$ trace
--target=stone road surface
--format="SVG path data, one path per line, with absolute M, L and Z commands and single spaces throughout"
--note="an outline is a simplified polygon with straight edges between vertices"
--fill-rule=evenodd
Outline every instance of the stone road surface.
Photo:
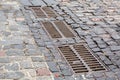
M 59 0 L 1 0 L 0 5 L 0 80 L 120 80 L 120 4 L 119 6 L 120 2 L 119 0 L 72 0 L 68 2 L 62 2 Z M 60 45 L 71 44 L 73 43 L 83 43 L 87 44 L 89 48 L 100 61 L 106 66 L 107 70 L 106 71 L 92 72 L 77 75 L 73 74 L 69 67 L 69 66 L 60 54 L 56 47 L 56 46 Z M 57 21 L 55 20 L 60 20 L 64 21 L 71 26 L 71 27 L 76 33 L 77 37 L 73 38 L 65 38 L 57 40 L 53 39 L 51 39 L 43 28 L 43 27 L 40 23 L 40 22 L 45 21 Z M 58 15 L 57 17 L 53 18 L 40 18 L 36 17 L 35 13 L 28 7 L 31 6 L 50 6 Z

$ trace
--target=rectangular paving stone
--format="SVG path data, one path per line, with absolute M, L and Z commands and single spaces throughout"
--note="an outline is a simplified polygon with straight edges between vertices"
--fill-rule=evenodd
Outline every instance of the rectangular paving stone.
M 33 68 L 32 63 L 29 61 L 24 61 L 20 62 L 20 64 L 21 68 L 25 69 L 29 69 Z
M 112 38 L 116 40 L 119 40 L 120 38 L 120 37 L 119 33 L 115 32 L 111 34 Z
M 46 67 L 46 63 L 44 62 L 33 62 L 33 65 L 35 69 L 38 68 L 45 68 Z
M 28 6 L 32 5 L 29 0 L 20 0 L 20 1 L 23 5 L 27 5 Z
M 95 26 L 97 27 L 93 28 L 93 30 L 96 34 L 100 35 L 101 34 L 105 34 L 106 33 L 104 29 L 100 27 Z
M 62 77 L 54 77 L 54 80 L 66 80 Z
M 11 64 L 5 65 L 5 69 L 11 71 L 15 71 L 19 70 L 19 67 L 17 63 L 15 63 Z
M 59 72 L 59 68 L 58 70 L 57 65 L 55 62 L 47 62 L 48 65 L 50 70 L 53 72 Z
M 31 0 L 32 4 L 35 6 L 46 6 L 46 4 L 41 0 Z
M 42 57 L 31 57 L 32 61 L 35 62 L 43 62 L 44 60 L 44 58 Z
M 64 69 L 66 70 L 62 70 L 62 74 L 65 76 L 71 76 L 73 73 L 68 69 Z
M 58 4 L 57 1 L 53 0 L 42 0 L 44 1 L 49 5 L 53 5 Z
M 6 54 L 9 56 L 24 56 L 25 55 L 24 51 L 17 49 L 8 49 L 10 50 L 6 51 Z
M 10 61 L 11 60 L 7 57 L 3 57 L 5 58 L 0 58 L 0 63 L 9 63 Z
M 120 50 L 120 46 L 110 46 L 111 50 L 113 51 Z
M 19 79 L 25 76 L 22 72 L 9 72 L 5 73 L 5 79 Z
M 0 21 L 6 21 L 6 17 L 3 11 L 0 11 Z
M 73 77 L 69 76 L 65 76 L 65 80 L 75 80 Z
M 0 80 L 4 79 L 5 77 L 3 73 L 0 73 Z

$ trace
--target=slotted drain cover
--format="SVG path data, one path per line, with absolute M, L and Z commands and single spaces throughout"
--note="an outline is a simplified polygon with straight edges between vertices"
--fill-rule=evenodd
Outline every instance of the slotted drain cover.
M 56 25 L 59 29 L 64 35 L 66 37 L 75 37 L 73 33 L 67 28 L 66 24 L 62 21 L 58 21 L 54 23 L 56 24 Z
M 71 67 L 74 72 L 77 73 L 81 73 L 93 71 L 97 71 L 106 70 L 105 68 L 97 59 L 84 45 L 79 45 L 81 44 L 77 45 L 71 45 L 58 47 L 58 48 L 62 54 L 63 56 Z
M 46 16 L 40 7 L 31 7 L 31 8 L 35 13 L 37 17 L 42 18 L 46 18 Z
M 72 50 L 69 46 L 63 46 L 58 48 L 60 49 L 60 50 L 67 61 L 75 73 L 77 73 L 88 72 L 87 68 L 85 66 L 81 60 L 79 58 Z
M 51 36 L 53 38 L 62 38 L 62 37 L 59 33 L 55 28 L 53 24 L 50 22 L 42 22 L 42 23 L 48 32 Z
M 43 25 L 45 29 L 49 34 L 52 38 L 68 38 L 75 37 L 75 34 L 74 36 L 73 32 L 68 26 L 65 22 L 61 21 L 57 21 L 53 22 L 42 22 Z
M 57 17 L 56 13 L 49 7 L 44 6 L 46 7 L 33 6 L 30 6 L 30 7 L 34 12 L 37 16 L 39 18 L 54 17 Z

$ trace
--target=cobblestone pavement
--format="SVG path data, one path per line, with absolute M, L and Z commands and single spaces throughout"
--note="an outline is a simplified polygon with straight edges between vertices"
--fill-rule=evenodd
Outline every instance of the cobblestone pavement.
M 20 7 L 22 6 L 19 1 L 15 0 L 2 0 L 0 3 L 0 80 L 50 80 L 52 79 L 51 74 L 51 73 L 48 68 L 47 64 L 46 64 L 44 56 L 40 50 L 39 46 L 38 48 L 37 46 L 27 24 L 26 23 L 25 16 L 24 16 L 22 11 Z
M 120 4 L 119 6 L 120 2 L 119 0 L 71 0 L 71 2 L 60 2 L 60 0 L 6 0 L 2 0 L 0 4 L 0 33 L 1 31 L 0 38 L 0 80 L 120 80 Z M 89 48 L 100 61 L 106 66 L 107 70 L 105 71 L 100 71 L 90 72 L 83 74 L 76 74 L 78 75 L 73 74 L 69 66 L 60 54 L 58 50 L 57 51 L 56 46 L 66 45 L 67 44 L 73 44 L 75 43 L 83 43 L 87 44 Z M 44 29 L 42 24 L 39 24 L 44 21 L 48 21 L 52 22 L 57 20 L 64 21 L 75 31 L 77 37 L 73 38 L 51 39 Z M 40 18 L 36 17 L 35 13 L 28 7 L 30 6 L 48 6 L 52 8 L 58 15 L 57 17 L 53 18 L 47 17 L 49 18 Z

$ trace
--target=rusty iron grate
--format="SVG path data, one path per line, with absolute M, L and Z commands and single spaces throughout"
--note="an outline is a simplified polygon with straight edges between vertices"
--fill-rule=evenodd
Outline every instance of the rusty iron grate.
M 46 7 L 48 6 L 43 7 L 35 6 L 30 6 L 30 7 L 36 15 L 38 18 L 42 18 L 53 17 L 57 17 L 57 15 L 53 10 L 51 7 Z
M 43 24 L 45 28 L 51 36 L 53 38 L 62 38 L 62 37 L 59 33 L 51 22 L 42 22 L 42 24 Z
M 75 35 L 73 31 L 72 32 L 72 28 L 71 30 L 69 26 L 68 28 L 68 26 L 65 22 L 61 21 L 49 22 L 50 21 L 46 22 L 42 22 L 43 25 L 45 29 L 52 38 L 70 38 L 75 37 Z
M 81 44 L 83 45 L 80 44 L 78 45 L 72 45 L 62 46 L 58 47 L 59 50 L 67 62 L 71 67 L 71 69 L 72 69 L 74 73 L 84 73 L 93 71 L 97 71 L 106 70 L 103 64 L 101 64 L 99 60 L 90 52 L 92 51 L 89 51 L 87 47 L 84 46 L 86 45 Z
M 71 32 L 63 21 L 59 21 L 55 22 L 56 25 L 59 29 L 64 35 L 66 37 L 75 37 L 73 33 Z
M 60 49 L 60 50 L 67 61 L 75 73 L 77 73 L 88 72 L 87 67 L 85 67 L 85 66 L 79 58 L 72 50 L 69 46 L 63 46 L 58 48 Z

